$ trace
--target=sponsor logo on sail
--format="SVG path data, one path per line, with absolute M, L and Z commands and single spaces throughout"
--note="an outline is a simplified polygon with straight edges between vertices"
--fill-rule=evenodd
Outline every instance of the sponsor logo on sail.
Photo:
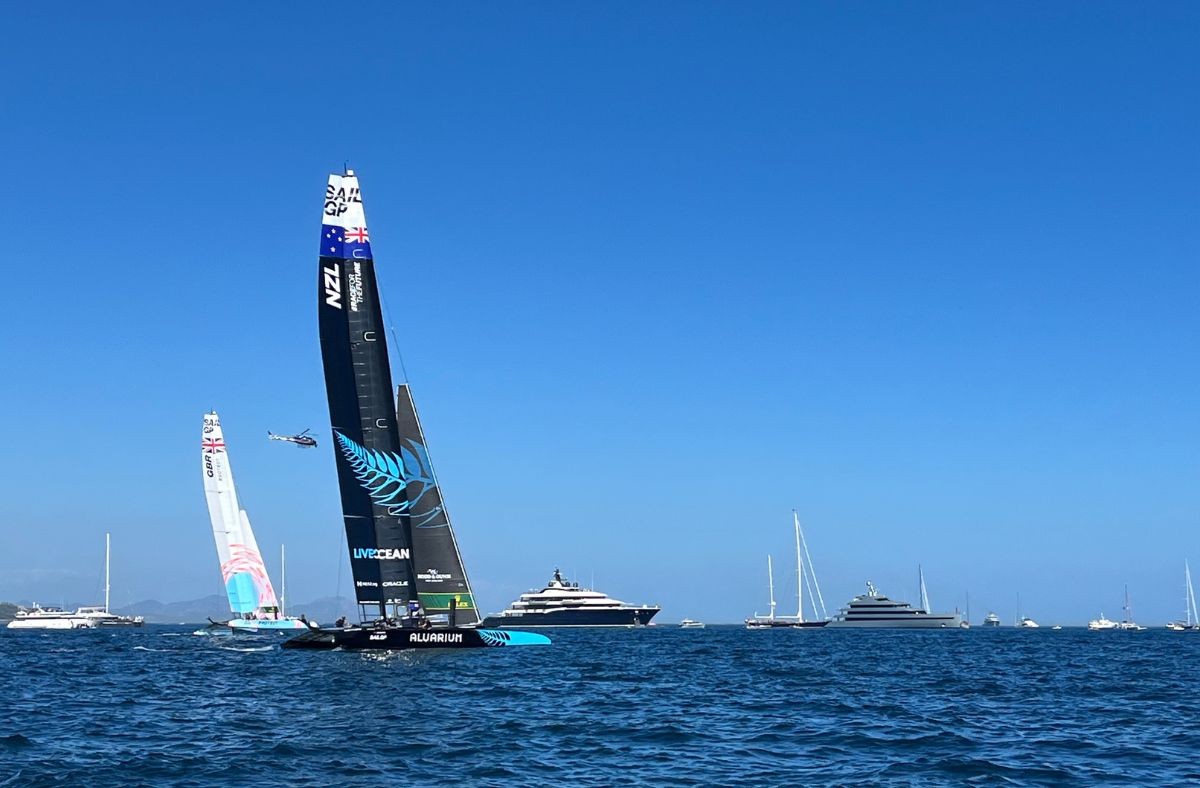
M 373 581 L 356 581 L 355 584 L 356 587 L 369 587 L 373 588 L 378 587 L 379 584 Z
M 417 578 L 424 581 L 436 583 L 451 579 L 451 575 L 441 573 L 435 568 L 431 568 L 422 573 L 418 573 Z
M 463 643 L 463 634 L 460 632 L 456 633 L 444 632 L 415 632 L 409 635 L 409 641 L 413 643 L 435 643 L 440 644 Z
M 343 187 L 335 187 L 330 183 L 327 187 L 326 199 L 324 207 L 324 215 L 332 217 L 340 217 L 350 209 L 352 203 L 362 203 L 360 188 L 356 187 L 347 188 Z
M 382 584 L 383 587 L 404 587 L 408 585 L 407 581 L 384 581 Z
M 356 559 L 379 560 L 405 560 L 411 558 L 410 549 L 406 548 L 353 548 L 352 557 Z
M 361 268 L 361 263 L 356 261 L 353 265 L 353 269 L 348 276 L 348 294 L 350 307 L 351 311 L 357 312 L 363 299 L 363 280 Z
M 340 271 L 337 263 L 332 263 L 330 267 L 322 267 L 325 303 L 330 306 L 342 310 L 341 295 Z

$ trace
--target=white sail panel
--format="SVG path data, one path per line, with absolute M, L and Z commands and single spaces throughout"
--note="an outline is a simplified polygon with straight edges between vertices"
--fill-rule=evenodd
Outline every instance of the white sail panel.
M 240 615 L 274 613 L 278 602 L 245 512 L 240 508 L 219 417 L 214 413 L 205 414 L 202 436 L 202 472 L 207 502 L 222 575 L 232 612 Z
M 344 175 L 331 174 L 328 181 L 322 220 L 323 225 L 352 229 L 366 229 L 365 216 L 358 179 L 351 170 Z

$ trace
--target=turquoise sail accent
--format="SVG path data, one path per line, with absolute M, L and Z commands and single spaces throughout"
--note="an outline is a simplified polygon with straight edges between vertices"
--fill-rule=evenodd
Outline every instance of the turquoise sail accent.
M 226 584 L 226 589 L 232 611 L 236 613 L 247 613 L 254 612 L 258 607 L 258 591 L 251 574 L 247 572 L 240 572 L 230 577 Z

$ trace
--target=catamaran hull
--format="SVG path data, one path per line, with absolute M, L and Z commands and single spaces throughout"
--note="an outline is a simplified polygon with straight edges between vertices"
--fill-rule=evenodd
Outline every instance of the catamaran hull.
M 210 620 L 211 624 L 210 628 L 226 628 L 234 632 L 242 632 L 250 634 L 255 634 L 263 632 L 279 632 L 292 633 L 309 629 L 305 623 L 297 619 L 268 619 L 260 620 L 232 619 L 228 621 L 214 621 Z
M 543 635 L 533 633 L 480 629 L 453 628 L 429 630 L 394 628 L 353 627 L 344 629 L 318 629 L 307 632 L 282 644 L 283 648 L 330 650 L 334 649 L 365 650 L 455 649 L 535 645 L 549 645 L 551 641 Z
M 94 621 L 84 618 L 60 618 L 58 619 L 28 620 L 16 619 L 9 622 L 6 628 L 13 629 L 67 630 L 91 629 L 97 626 Z

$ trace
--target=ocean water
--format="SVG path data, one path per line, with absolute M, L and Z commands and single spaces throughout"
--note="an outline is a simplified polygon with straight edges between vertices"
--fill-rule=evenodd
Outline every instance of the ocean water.
M 380 654 L 281 651 L 281 636 L 193 636 L 190 628 L 149 626 L 143 629 L 46 633 L 0 630 L 0 786 L 229 785 L 809 785 L 828 784 L 961 785 L 1182 784 L 1200 781 L 1200 633 L 982 630 L 947 632 L 829 631 L 747 631 L 739 627 L 555 632 L 553 647 Z

